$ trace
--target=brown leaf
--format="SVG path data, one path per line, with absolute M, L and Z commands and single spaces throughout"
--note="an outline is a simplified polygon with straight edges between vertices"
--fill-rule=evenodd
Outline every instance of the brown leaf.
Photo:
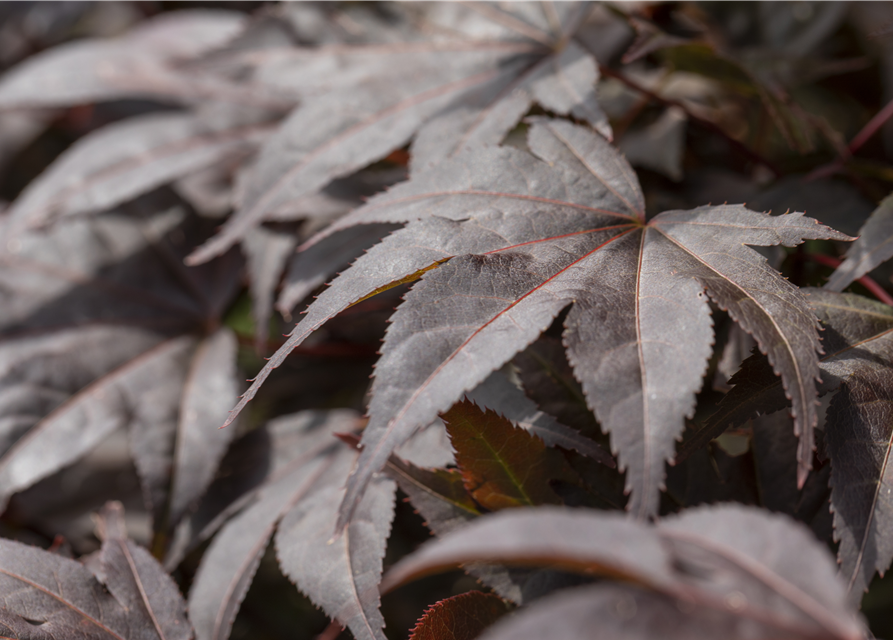
M 483 631 L 506 613 L 506 606 L 498 596 L 477 591 L 472 591 L 442 600 L 432 605 L 418 621 L 410 636 L 410 640 L 474 640 Z
M 492 511 L 510 507 L 550 504 L 561 504 L 561 500 L 550 487 L 549 480 L 558 479 L 570 482 L 579 481 L 559 451 L 547 448 L 541 439 L 515 426 L 507 419 L 490 410 L 483 411 L 472 402 L 465 400 L 455 405 L 443 415 L 456 455 L 456 462 L 462 474 L 466 490 L 483 507 Z

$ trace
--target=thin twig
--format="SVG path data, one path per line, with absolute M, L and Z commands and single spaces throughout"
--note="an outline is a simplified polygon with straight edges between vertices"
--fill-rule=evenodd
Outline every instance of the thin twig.
M 874 136 L 877 132 L 893 115 L 893 100 L 891 100 L 858 132 L 847 146 L 845 152 L 840 154 L 835 160 L 814 170 L 804 178 L 804 182 L 809 182 L 814 180 L 828 177 L 837 173 L 843 169 L 847 161 L 870 139 Z

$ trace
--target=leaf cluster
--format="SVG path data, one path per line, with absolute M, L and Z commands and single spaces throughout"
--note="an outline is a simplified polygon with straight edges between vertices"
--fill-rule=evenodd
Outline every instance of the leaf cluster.
M 90 26 L 86 38 L 67 40 L 48 26 L 37 52 L 0 44 L 0 168 L 21 165 L 62 131 L 72 143 L 32 169 L 20 189 L 3 177 L 0 228 L 0 622 L 5 638 L 273 638 L 277 615 L 306 636 L 438 640 L 611 637 L 859 639 L 886 632 L 882 576 L 892 563 L 893 311 L 888 260 L 893 256 L 893 170 L 880 137 L 893 108 L 882 105 L 879 68 L 893 64 L 893 47 L 869 30 L 886 8 L 829 3 L 597 5 L 542 3 L 266 4 L 252 14 L 212 7 L 161 12 L 85 7 L 55 17 L 79 24 L 129 23 L 123 31 Z M 277 610 L 253 594 L 279 570 L 323 616 Z M 460 566 L 466 578 L 428 578 L 412 599 L 402 584 Z M 0 35 L 27 21 L 27 5 L 0 22 Z

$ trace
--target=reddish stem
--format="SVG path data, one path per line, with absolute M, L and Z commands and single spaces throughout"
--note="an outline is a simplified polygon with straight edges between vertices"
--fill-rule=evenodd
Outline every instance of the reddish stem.
M 864 275 L 857 280 L 861 284 L 867 289 L 880 301 L 888 305 L 893 306 L 893 297 L 882 287 L 875 281 L 867 275 Z M 840 259 L 819 254 L 804 253 L 801 254 L 803 258 L 808 259 L 820 264 L 836 269 L 842 262 Z
M 340 635 L 344 628 L 338 620 L 333 620 L 323 632 L 316 637 L 316 640 L 335 640 Z
M 871 138 L 893 115 L 893 100 L 891 100 L 858 132 L 847 146 L 846 152 L 830 163 L 819 167 L 805 177 L 803 181 L 808 182 L 833 175 L 840 171 L 844 166 L 847 160 Z
M 617 72 L 603 65 L 598 65 L 601 74 L 615 79 L 652 100 L 667 106 L 675 106 L 681 108 L 692 121 L 724 138 L 732 148 L 752 162 L 765 166 L 778 178 L 783 172 L 770 161 L 731 136 L 719 126 L 709 120 L 700 117 L 694 114 L 682 103 L 676 100 L 665 98 Z
M 893 116 L 893 99 L 886 106 L 873 117 L 853 139 L 846 148 L 851 156 L 863 145 Z

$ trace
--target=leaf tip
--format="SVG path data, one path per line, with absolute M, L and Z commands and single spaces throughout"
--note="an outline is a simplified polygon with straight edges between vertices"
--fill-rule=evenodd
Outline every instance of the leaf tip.
M 798 466 L 797 475 L 797 484 L 798 490 L 802 490 L 808 477 L 810 470 L 808 466 L 802 464 Z

